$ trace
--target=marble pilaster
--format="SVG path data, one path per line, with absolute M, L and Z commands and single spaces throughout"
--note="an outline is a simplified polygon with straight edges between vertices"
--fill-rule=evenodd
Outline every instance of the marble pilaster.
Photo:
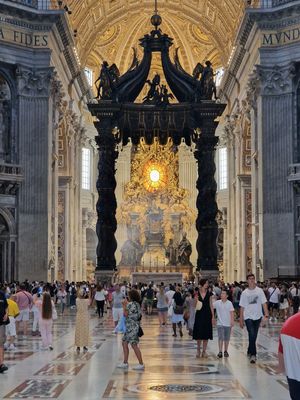
M 50 89 L 50 83 L 52 75 L 52 68 L 33 69 L 18 67 L 16 74 L 18 83 L 19 146 L 19 162 L 22 166 L 24 175 L 24 181 L 20 188 L 19 197 L 19 249 L 18 253 L 19 279 L 25 279 L 46 280 L 49 266 L 49 250 L 48 246 L 49 230 L 49 203 L 48 196 L 50 183 L 49 171 L 51 164 L 51 149 L 48 132 L 52 130 L 52 120 L 49 115 L 51 105 L 49 101 Z
M 257 103 L 259 119 L 258 126 L 258 135 L 260 139 L 258 146 L 259 180 L 259 203 L 261 219 L 259 223 L 260 231 L 261 259 L 266 277 L 277 275 L 277 267 L 282 266 L 293 266 L 295 261 L 294 215 L 293 206 L 293 189 L 287 179 L 287 169 L 293 158 L 293 72 L 293 64 L 280 67 L 258 67 L 258 73 L 261 84 L 261 91 Z
M 179 187 L 189 190 L 189 196 L 188 203 L 190 208 L 196 212 L 196 206 L 197 192 L 196 188 L 197 174 L 197 165 L 196 161 L 194 157 L 194 149 L 185 145 L 183 142 L 178 148 L 179 166 Z M 188 230 L 187 235 L 192 245 L 192 253 L 190 259 L 193 265 L 197 265 L 197 260 L 196 243 L 198 234 L 196 228 L 195 224 L 192 224 L 189 231 Z

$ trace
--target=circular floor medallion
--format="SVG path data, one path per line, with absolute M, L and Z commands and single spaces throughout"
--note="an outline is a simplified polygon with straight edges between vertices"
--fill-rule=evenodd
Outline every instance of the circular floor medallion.
M 163 385 L 158 385 L 149 387 L 150 390 L 155 391 L 169 393 L 211 393 L 216 392 L 215 387 L 209 385 L 199 384 L 190 385 L 182 384 L 165 384 Z M 221 387 L 220 390 L 222 390 Z
M 171 393 L 175 396 L 176 395 L 181 395 L 187 393 L 191 394 L 200 395 L 204 394 L 204 395 L 216 393 L 223 391 L 222 387 L 216 385 L 212 385 L 204 383 L 192 384 L 187 384 L 181 383 L 183 384 L 174 383 L 164 384 L 159 383 L 155 384 L 139 384 L 126 387 L 129 392 L 142 393 L 153 392 L 166 393 Z

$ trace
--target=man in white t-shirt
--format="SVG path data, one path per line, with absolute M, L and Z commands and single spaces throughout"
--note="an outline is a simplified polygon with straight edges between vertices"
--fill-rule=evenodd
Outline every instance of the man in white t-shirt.
M 280 291 L 278 287 L 276 286 L 275 282 L 273 282 L 268 290 L 269 297 L 269 301 L 268 306 L 270 315 L 270 319 L 277 320 L 277 318 L 279 307 L 279 301 Z
M 214 302 L 212 306 L 216 309 L 217 317 L 217 325 L 218 337 L 219 349 L 218 358 L 223 358 L 223 345 L 224 347 L 224 357 L 229 357 L 228 350 L 229 343 L 231 331 L 231 329 L 234 325 L 234 308 L 232 302 L 228 300 L 228 293 L 226 290 L 222 290 L 220 295 L 221 299 Z
M 170 306 L 175 293 L 174 286 L 170 284 L 169 287 L 169 289 L 165 294 L 168 300 L 168 305 Z
M 262 289 L 256 286 L 256 283 L 254 274 L 249 274 L 247 277 L 248 287 L 242 292 L 239 305 L 240 305 L 240 326 L 243 330 L 244 325 L 246 325 L 249 337 L 249 344 L 247 354 L 250 359 L 250 363 L 255 363 L 256 361 L 257 350 L 256 349 L 256 341 L 261 320 L 264 315 L 265 320 L 269 318 L 269 316 L 266 297 Z M 263 316 L 262 308 L 265 311 Z

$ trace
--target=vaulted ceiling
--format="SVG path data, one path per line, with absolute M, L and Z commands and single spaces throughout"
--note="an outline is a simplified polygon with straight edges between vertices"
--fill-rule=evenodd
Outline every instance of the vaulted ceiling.
M 150 32 L 153 28 L 150 23 L 150 19 L 154 11 L 154 0 L 69 0 L 68 5 L 71 10 L 70 21 L 72 28 L 77 30 L 76 44 L 81 64 L 89 67 L 98 73 L 101 62 L 106 59 L 109 63 L 116 63 L 122 74 L 129 67 L 132 57 L 132 47 L 138 47 L 138 39 Z M 180 59 L 183 66 L 187 71 L 191 72 L 197 63 L 211 60 L 215 68 L 226 65 L 230 55 L 235 35 L 244 10 L 244 0 L 159 0 L 158 5 L 159 13 L 163 20 L 161 27 L 163 32 L 174 38 L 174 47 L 180 47 Z M 159 72 L 161 68 L 158 57 L 153 60 L 154 69 Z

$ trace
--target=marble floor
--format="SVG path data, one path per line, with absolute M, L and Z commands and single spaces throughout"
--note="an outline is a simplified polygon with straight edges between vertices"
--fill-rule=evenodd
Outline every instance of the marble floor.
M 10 369 L 4 374 L 0 374 L 0 399 L 87 399 L 91 400 L 108 399 L 147 399 L 151 400 L 170 399 L 226 399 L 287 400 L 289 396 L 285 376 L 276 375 L 278 336 L 281 324 L 271 322 L 267 328 L 261 328 L 258 340 L 259 355 L 257 365 L 250 364 L 246 356 L 247 337 L 246 330 L 242 331 L 238 326 L 234 327 L 228 359 L 217 359 L 217 339 L 214 331 L 215 340 L 209 343 L 207 359 L 195 359 L 195 345 L 186 332 L 182 339 L 172 337 L 171 326 L 160 328 L 156 315 L 143 317 L 142 323 L 145 334 L 141 340 L 141 348 L 146 368 L 143 372 L 131 370 L 137 361 L 131 351 L 129 370 L 125 371 L 116 368 L 117 363 L 122 361 L 121 335 L 113 335 L 113 324 L 109 314 L 102 319 L 98 319 L 92 310 L 90 323 L 91 333 L 91 345 L 88 352 L 77 354 L 73 345 L 75 312 L 71 310 L 66 315 L 55 321 L 53 351 L 40 351 L 41 339 L 36 337 L 17 340 L 17 351 L 5 351 L 5 362 Z

